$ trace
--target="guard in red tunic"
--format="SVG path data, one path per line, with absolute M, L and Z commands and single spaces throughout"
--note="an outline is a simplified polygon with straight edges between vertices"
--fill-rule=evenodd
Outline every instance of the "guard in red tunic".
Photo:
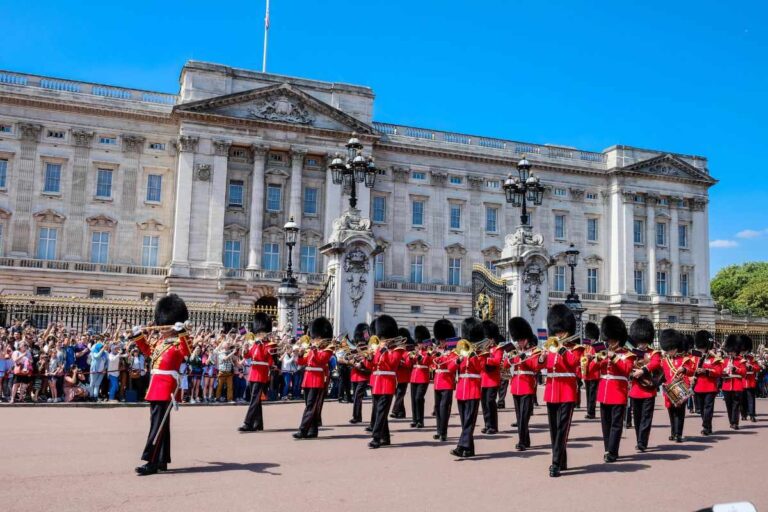
M 596 419 L 596 414 L 597 392 L 600 379 L 599 367 L 596 365 L 580 365 L 579 376 L 583 382 L 585 390 L 586 400 L 586 419 Z M 593 322 L 586 322 L 584 329 L 585 334 L 584 347 L 584 354 L 587 358 L 594 355 L 595 351 L 591 344 L 598 343 L 600 339 L 600 328 Z
M 397 370 L 397 387 L 392 406 L 391 418 L 402 419 L 406 417 L 405 398 L 411 375 L 411 367 L 408 363 L 408 352 L 414 349 L 415 345 L 410 333 L 407 328 L 398 328 L 398 336 L 408 339 L 406 344 L 395 347 L 394 350 L 400 353 L 402 361 Z
M 624 423 L 628 394 L 629 378 L 634 366 L 635 354 L 625 348 L 628 332 L 622 319 L 612 315 L 607 315 L 601 323 L 601 334 L 607 345 L 607 353 L 594 356 L 600 372 L 600 380 L 597 399 L 600 404 L 601 421 L 605 452 L 603 460 L 607 463 L 611 463 L 617 460 Z
M 697 408 L 700 412 L 702 420 L 702 435 L 707 436 L 712 434 L 712 424 L 715 402 L 718 389 L 718 381 L 722 374 L 722 359 L 709 353 L 714 345 L 714 339 L 711 333 L 705 330 L 701 330 L 695 333 L 695 346 L 700 353 L 694 357 L 695 374 L 691 381 Z
M 732 334 L 727 337 L 723 346 L 726 356 L 723 362 L 722 383 L 722 390 L 724 397 L 728 414 L 731 429 L 735 430 L 739 430 L 740 409 L 740 403 L 743 392 L 743 378 L 746 376 L 747 370 L 744 360 L 739 354 L 740 350 L 740 341 L 737 335 Z
M 255 313 L 252 328 L 255 339 L 252 346 L 244 348 L 245 357 L 252 361 L 248 378 L 250 390 L 250 403 L 243 424 L 237 431 L 244 432 L 259 431 L 263 430 L 262 395 L 268 389 L 270 378 L 270 369 L 273 365 L 274 357 L 272 353 L 275 344 L 269 341 L 267 336 L 271 331 L 272 322 L 264 312 Z
M 355 346 L 353 353 L 355 360 L 351 367 L 351 380 L 353 387 L 353 399 L 352 418 L 348 423 L 355 424 L 362 422 L 362 406 L 368 384 L 369 378 L 371 372 L 366 366 L 365 362 L 360 356 L 361 351 L 366 349 L 370 335 L 369 332 L 369 327 L 367 323 L 361 323 L 356 326 L 353 338 Z
M 397 386 L 397 370 L 401 364 L 403 357 L 401 351 L 390 349 L 389 345 L 399 337 L 398 328 L 395 319 L 388 315 L 381 315 L 375 319 L 374 330 L 375 334 L 379 340 L 379 346 L 373 359 L 375 381 L 372 389 L 374 413 L 374 422 L 371 440 L 367 446 L 372 449 L 390 445 L 391 441 L 388 423 L 388 415 Z
M 683 334 L 673 329 L 664 329 L 659 336 L 659 342 L 664 354 L 662 358 L 662 368 L 667 386 L 678 379 L 683 379 L 688 383 L 695 370 L 692 359 L 684 353 L 687 342 Z M 668 440 L 680 443 L 684 441 L 683 433 L 687 400 L 679 404 L 673 403 L 665 392 L 665 403 L 670 419 L 671 433 Z
M 411 428 L 424 428 L 424 420 L 425 398 L 427 392 L 430 380 L 430 366 L 432 362 L 432 355 L 427 344 L 430 340 L 430 333 L 428 328 L 422 325 L 415 327 L 415 341 L 418 346 L 417 350 L 409 353 L 405 363 L 410 367 L 410 381 L 411 401 L 413 421 L 411 423 Z
M 519 451 L 524 451 L 531 446 L 529 428 L 530 419 L 533 413 L 533 398 L 536 392 L 536 375 L 542 367 L 539 361 L 540 351 L 537 345 L 538 341 L 529 323 L 523 317 L 512 317 L 508 323 L 509 333 L 512 340 L 516 342 L 518 351 L 516 355 L 504 360 L 504 366 L 510 369 L 511 376 L 509 390 L 514 402 L 516 421 L 518 432 L 518 442 L 515 447 Z
M 490 347 L 485 357 L 485 364 L 481 371 L 481 403 L 484 422 L 484 428 L 480 430 L 484 434 L 493 435 L 498 432 L 498 409 L 497 398 L 501 379 L 500 372 L 504 350 L 496 344 L 502 339 L 497 324 L 489 319 L 482 322 L 485 339 L 490 341 Z
M 317 438 L 320 419 L 321 407 L 326 386 L 326 374 L 328 370 L 329 362 L 333 354 L 333 347 L 326 346 L 332 342 L 333 334 L 333 326 L 326 317 L 319 317 L 312 321 L 309 327 L 310 348 L 304 351 L 299 358 L 298 364 L 305 367 L 302 385 L 305 395 L 305 409 L 298 432 L 292 434 L 295 439 Z
M 657 382 L 661 371 L 661 352 L 649 348 L 655 337 L 655 329 L 652 321 L 646 318 L 639 318 L 633 322 L 630 328 L 630 339 L 635 348 L 633 352 L 637 357 L 632 375 L 629 394 L 636 437 L 636 447 L 638 451 L 644 452 L 647 448 L 651 431 L 658 386 Z
M 740 407 L 741 409 L 741 420 L 749 420 L 756 423 L 756 406 L 755 408 L 758 375 L 760 371 L 760 367 L 752 352 L 754 344 L 750 336 L 744 334 L 739 336 L 739 344 L 746 371 L 743 381 L 743 390 Z
M 452 455 L 463 458 L 475 456 L 474 434 L 481 396 L 481 372 L 486 363 L 486 356 L 477 354 L 473 349 L 472 344 L 485 340 L 484 326 L 477 318 L 469 317 L 462 324 L 462 339 L 458 343 L 456 349 L 457 356 L 455 363 L 459 374 L 456 389 L 456 394 L 461 424 L 461 434 L 456 447 L 450 451 Z
M 436 423 L 436 434 L 432 435 L 434 440 L 447 441 L 447 431 L 452 408 L 454 390 L 456 385 L 456 354 L 452 351 L 441 351 L 445 346 L 447 340 L 455 338 L 456 334 L 453 324 L 448 319 L 441 319 L 436 321 L 433 327 L 433 335 L 439 347 L 433 361 L 434 379 Z
M 547 318 L 549 337 L 547 341 L 547 350 L 540 358 L 547 370 L 544 399 L 547 403 L 548 420 L 552 445 L 552 463 L 549 468 L 549 477 L 559 477 L 562 471 L 567 469 L 567 444 L 577 392 L 577 373 L 583 351 L 582 347 L 567 348 L 564 343 L 573 337 L 576 331 L 576 320 L 570 308 L 564 304 L 556 304 L 550 308 Z
M 145 398 L 150 404 L 150 429 L 142 458 L 147 463 L 136 468 L 138 475 L 150 475 L 167 469 L 167 465 L 171 462 L 171 444 L 170 411 L 179 395 L 179 368 L 191 352 L 184 322 L 189 318 L 188 310 L 183 300 L 174 293 L 160 299 L 155 306 L 154 323 L 159 328 L 160 338 L 153 342 L 147 339 L 140 327 L 134 327 L 132 340 L 146 358 L 151 358 L 151 379 Z

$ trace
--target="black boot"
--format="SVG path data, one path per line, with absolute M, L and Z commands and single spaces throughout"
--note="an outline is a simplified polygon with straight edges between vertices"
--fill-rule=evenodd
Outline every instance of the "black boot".
M 136 473 L 141 476 L 145 476 L 155 474 L 158 472 L 158 465 L 154 464 L 147 463 L 143 465 L 135 468 Z

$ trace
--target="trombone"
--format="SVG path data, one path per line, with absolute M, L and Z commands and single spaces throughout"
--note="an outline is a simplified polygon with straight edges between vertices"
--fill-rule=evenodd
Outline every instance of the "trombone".
M 478 342 L 474 343 L 464 339 L 462 339 L 457 342 L 457 346 L 453 351 L 458 357 L 466 357 L 474 353 L 479 355 L 488 352 L 490 346 L 493 340 L 489 339 L 484 339 Z

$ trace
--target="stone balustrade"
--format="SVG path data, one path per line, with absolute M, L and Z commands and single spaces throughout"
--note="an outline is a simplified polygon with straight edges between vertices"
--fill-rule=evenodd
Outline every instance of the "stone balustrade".
M 471 286 L 438 284 L 401 282 L 397 281 L 375 281 L 375 288 L 386 290 L 411 291 L 418 292 L 445 293 L 452 293 L 471 294 Z
M 159 276 L 166 276 L 169 270 L 164 267 L 147 267 L 135 265 L 113 264 L 102 264 L 85 262 L 20 258 L 5 257 L 0 259 L 0 267 L 13 267 L 26 269 L 66 271 L 79 272 L 136 275 Z

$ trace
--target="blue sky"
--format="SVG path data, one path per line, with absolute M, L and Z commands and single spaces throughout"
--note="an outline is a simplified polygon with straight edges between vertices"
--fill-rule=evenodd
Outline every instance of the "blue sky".
M 541 143 L 554 143 L 598 151 L 615 143 L 707 156 L 712 174 L 721 182 L 711 190 L 710 233 L 713 272 L 727 264 L 764 259 L 768 250 L 767 177 L 768 63 L 768 1 L 656 1 L 433 1 L 271 0 L 269 72 L 369 85 L 377 92 L 376 120 Z M 261 68 L 264 0 L 218 2 L 196 1 L 69 2 L 0 0 L 1 68 L 60 77 L 176 93 L 180 68 L 188 58 L 254 69 Z

